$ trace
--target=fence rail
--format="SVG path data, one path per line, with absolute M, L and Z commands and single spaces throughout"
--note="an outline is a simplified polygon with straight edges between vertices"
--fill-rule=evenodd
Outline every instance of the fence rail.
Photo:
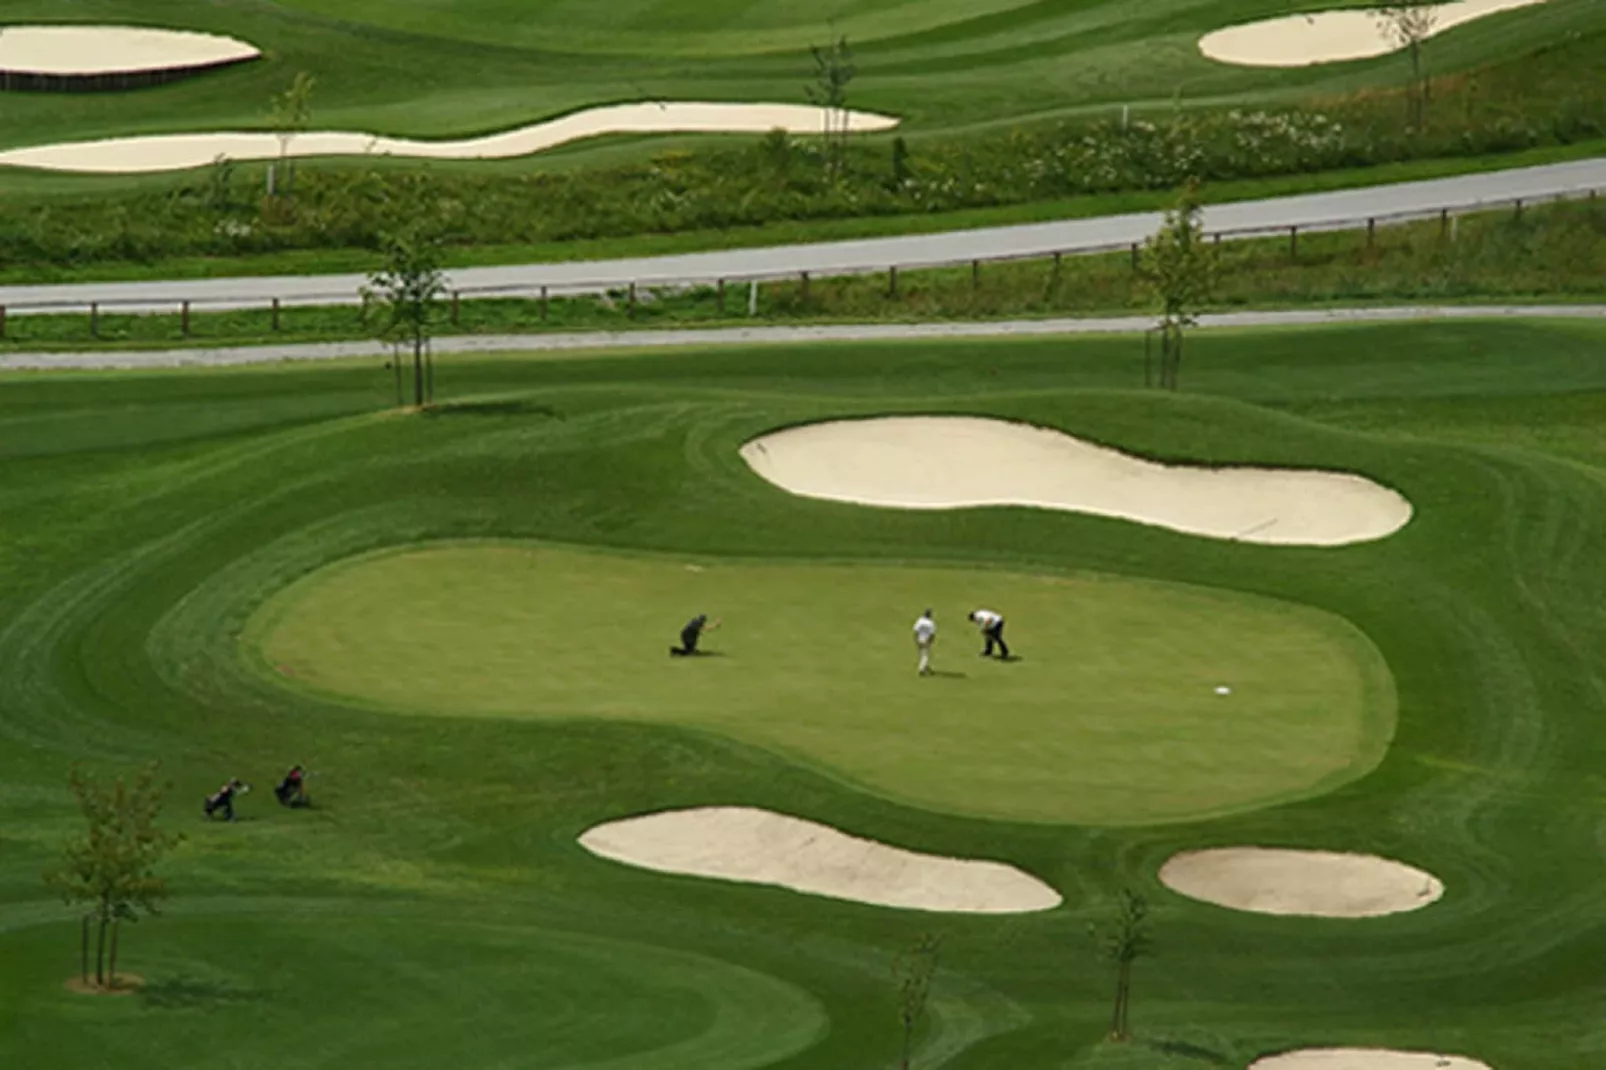
M 901 260 L 897 263 L 819 270 L 779 270 L 689 276 L 685 274 L 606 279 L 454 286 L 447 291 L 454 322 L 461 300 L 480 298 L 522 298 L 541 301 L 544 321 L 547 301 L 557 298 L 606 294 L 624 297 L 633 311 L 643 292 L 718 288 L 722 306 L 727 288 L 797 280 L 806 288 L 811 280 L 886 274 L 891 295 L 896 295 L 900 273 L 970 266 L 977 278 L 983 265 L 1050 260 L 1057 268 L 1061 258 L 1129 252 L 1136 268 L 1142 242 L 1123 242 L 1069 243 L 1061 248 L 986 255 Z M 4 338 L 7 316 L 87 313 L 91 336 L 96 335 L 100 314 L 120 312 L 144 315 L 179 315 L 187 336 L 191 312 L 215 308 L 242 311 L 258 308 L 271 315 L 273 331 L 279 330 L 282 310 L 295 308 L 361 305 L 360 295 L 349 288 L 248 301 L 237 297 L 215 296 L 54 300 L 0 304 L 0 338 Z M 1438 219 L 1447 238 L 1453 238 L 1457 219 L 1509 211 L 1518 219 L 1526 209 L 1565 201 L 1595 200 L 1606 187 L 1592 187 L 1535 196 L 1494 199 L 1462 204 L 1288 224 L 1272 224 L 1205 230 L 1205 237 L 1215 242 L 1287 236 L 1291 254 L 1297 254 L 1299 235 L 1366 230 L 1369 243 L 1378 229 Z

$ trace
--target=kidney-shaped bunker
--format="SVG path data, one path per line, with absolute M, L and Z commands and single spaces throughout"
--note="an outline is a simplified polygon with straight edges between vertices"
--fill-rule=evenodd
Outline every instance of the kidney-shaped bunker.
M 582 846 L 600 857 L 655 871 L 783 887 L 798 892 L 895 908 L 954 913 L 1023 913 L 1053 909 L 1062 899 L 1050 886 L 1012 866 L 994 861 L 949 858 L 919 853 L 848 835 L 831 827 L 779 813 L 744 807 L 706 807 L 651 814 L 597 825 L 580 836 Z
M 1027 506 L 1115 517 L 1195 535 L 1266 544 L 1330 546 L 1380 539 L 1404 527 L 1413 511 L 1403 496 L 1364 477 L 1340 472 L 1243 467 L 1174 466 L 1156 463 L 1073 438 L 1059 431 L 999 420 L 968 417 L 888 417 L 804 425 L 761 436 L 742 446 L 741 455 L 756 473 L 785 490 L 807 497 L 908 509 L 949 509 L 982 506 Z

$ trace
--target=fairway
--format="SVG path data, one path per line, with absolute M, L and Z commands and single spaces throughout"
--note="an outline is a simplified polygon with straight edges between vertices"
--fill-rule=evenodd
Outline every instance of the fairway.
M 1606 321 L 1445 320 L 1195 333 L 1179 391 L 1143 390 L 1143 338 L 1116 335 L 540 354 L 437 354 L 435 408 L 395 409 L 392 374 L 373 359 L 221 369 L 0 374 L 0 1068 L 160 1070 L 877 1070 L 901 1062 L 900 984 L 893 968 L 926 938 L 942 938 L 929 1015 L 913 1033 L 911 1070 L 1235 1070 L 1301 1048 L 1446 1052 L 1497 1070 L 1592 1070 L 1602 995 L 1606 680 Z M 1333 546 L 1257 545 L 1085 513 L 1008 505 L 917 511 L 794 496 L 748 467 L 741 447 L 783 428 L 885 416 L 972 417 L 1041 427 L 1165 465 L 1345 472 L 1399 493 L 1411 520 L 1384 538 Z M 184 838 L 156 867 L 172 892 L 159 915 L 121 926 L 119 968 L 146 983 L 121 999 L 77 994 L 82 914 L 41 879 L 83 827 L 68 771 L 125 777 L 155 760 L 170 787 L 158 825 Z M 1153 942 L 1132 969 L 1131 1041 L 1108 1040 L 1117 973 L 1089 929 L 1113 924 L 1129 890 L 1146 899 Z M 1037 898 L 1007 913 L 956 912 L 953 873 L 1007 873 Z M 965 611 L 1000 610 L 1017 661 L 984 660 Z M 917 677 L 911 624 L 927 605 L 937 614 L 936 678 Z M 203 818 L 202 799 L 230 777 L 252 784 L 233 822 Z M 722 617 L 695 660 L 666 654 L 689 616 Z M 280 807 L 271 790 L 294 764 L 309 772 L 311 807 Z M 939 911 L 904 892 L 930 886 L 950 897 Z M 867 844 L 887 879 L 870 888 Z
M 876 791 L 926 808 L 1009 819 L 1096 824 L 1142 824 L 1227 813 L 1321 792 L 1375 767 L 1394 729 L 1393 687 L 1376 649 L 1340 619 L 1295 605 L 1202 588 L 1091 576 L 1056 578 L 961 570 L 698 563 L 512 546 L 470 546 L 385 555 L 339 566 L 304 580 L 268 607 L 256 629 L 267 668 L 294 684 L 417 713 L 547 718 L 597 717 L 703 727 L 782 752 Z M 969 608 L 1001 605 L 1020 661 L 982 660 Z M 910 624 L 926 605 L 942 608 L 936 678 L 916 678 Z M 681 623 L 699 611 L 725 619 L 704 643 L 714 657 L 667 658 Z

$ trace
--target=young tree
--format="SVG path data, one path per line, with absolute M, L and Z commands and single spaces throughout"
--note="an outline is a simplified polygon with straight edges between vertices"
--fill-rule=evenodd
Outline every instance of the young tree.
M 91 921 L 97 922 L 95 984 L 102 988 L 115 987 L 120 923 L 137 921 L 141 913 L 158 914 L 157 902 L 169 894 L 164 880 L 153 872 L 158 861 L 180 838 L 155 827 L 164 791 L 154 762 L 127 784 L 121 777 L 106 785 L 73 768 L 69 781 L 87 823 L 86 834 L 65 845 L 63 864 L 45 874 L 45 881 L 59 892 L 68 905 L 86 905 L 81 931 L 81 973 L 88 984 L 88 934 Z M 109 959 L 107 941 L 110 929 Z
M 1121 889 L 1117 917 L 1107 926 L 1090 925 L 1089 929 L 1105 958 L 1117 966 L 1117 981 L 1109 1040 L 1124 1041 L 1129 1038 L 1129 1014 L 1132 964 L 1150 950 L 1151 942 L 1147 929 L 1148 906 L 1143 896 L 1128 889 Z
M 825 172 L 831 180 L 839 179 L 845 170 L 847 145 L 851 119 L 847 106 L 847 88 L 857 72 L 847 36 L 841 35 L 827 48 L 810 46 L 815 66 L 814 82 L 806 88 L 808 99 L 823 111 Z
M 902 1027 L 901 1070 L 910 1070 L 913 1040 L 916 1027 L 925 1014 L 932 984 L 938 967 L 941 942 L 940 936 L 922 934 L 910 949 L 895 956 L 893 964 L 893 974 L 899 988 L 899 1016 Z
M 311 98 L 317 80 L 305 70 L 296 74 L 291 84 L 283 93 L 275 95 L 270 102 L 270 123 L 280 144 L 279 163 L 286 165 L 285 191 L 293 191 L 294 179 L 294 165 L 288 159 L 289 146 L 296 135 L 305 132 L 311 124 Z M 276 164 L 270 164 L 268 175 L 268 194 L 275 194 Z
M 1439 14 L 1434 0 L 1403 0 L 1378 7 L 1375 13 L 1380 25 L 1380 32 L 1397 47 L 1408 50 L 1412 66 L 1412 82 L 1409 96 L 1410 120 L 1413 127 L 1420 130 L 1424 122 L 1427 97 L 1427 84 L 1424 76 L 1422 58 L 1422 44 L 1432 34 L 1438 23 Z
M 426 380 L 425 365 L 434 328 L 440 313 L 440 300 L 446 291 L 446 278 L 442 263 L 441 241 L 426 227 L 415 222 L 386 237 L 383 244 L 384 268 L 371 274 L 362 294 L 365 305 L 378 305 L 377 336 L 393 345 L 409 345 L 413 354 L 415 406 L 422 408 L 433 401 L 433 375 Z
M 1199 307 L 1207 300 L 1213 287 L 1216 267 L 1215 249 L 1205 239 L 1196 185 L 1190 183 L 1180 195 L 1177 204 L 1166 213 L 1160 228 L 1146 243 L 1140 265 L 1140 277 L 1159 301 L 1161 314 L 1156 326 L 1161 342 L 1160 384 L 1162 388 L 1177 389 L 1183 352 L 1184 329 L 1196 325 Z

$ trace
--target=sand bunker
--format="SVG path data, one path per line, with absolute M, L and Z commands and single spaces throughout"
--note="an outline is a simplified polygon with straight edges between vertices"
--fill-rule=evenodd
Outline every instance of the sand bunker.
M 120 26 L 49 25 L 0 27 L 0 73 L 73 77 L 203 69 L 253 59 L 261 54 L 257 48 L 236 39 L 195 32 Z
M 289 142 L 288 155 L 295 157 L 377 155 L 451 159 L 494 159 L 528 155 L 576 140 L 607 134 L 704 133 L 762 133 L 779 128 L 794 134 L 820 134 L 826 111 L 808 105 L 647 102 L 594 108 L 515 130 L 473 139 L 450 141 L 422 141 L 349 132 L 314 132 L 297 135 Z M 89 173 L 140 173 L 206 166 L 221 155 L 233 160 L 261 160 L 279 157 L 282 145 L 274 133 L 200 133 L 121 138 L 28 147 L 0 153 L 0 165 Z M 847 111 L 848 128 L 858 133 L 895 128 L 899 119 L 871 113 Z M 833 128 L 840 128 L 841 120 L 833 116 Z
M 1335 1048 L 1299 1050 L 1263 1058 L 1253 1063 L 1248 1070 L 1492 1070 L 1487 1064 L 1466 1057 L 1423 1052 L 1411 1052 L 1380 1049 Z
M 1400 529 L 1411 518 L 1411 505 L 1397 493 L 1356 475 L 1332 472 L 1249 468 L 1214 468 L 1162 465 L 1084 442 L 1057 431 L 991 419 L 960 417 L 896 417 L 829 422 L 792 428 L 758 438 L 742 446 L 741 455 L 758 475 L 790 492 L 807 497 L 909 509 L 948 509 L 980 506 L 1021 505 L 1121 518 L 1191 534 L 1256 543 L 1329 546 L 1378 539 Z
M 1268 914 L 1339 918 L 1366 918 L 1411 911 L 1437 902 L 1444 893 L 1444 885 L 1434 876 L 1408 865 L 1375 856 L 1316 851 L 1235 847 L 1184 852 L 1169 859 L 1158 872 L 1162 883 L 1185 896 L 1237 910 Z
M 1207 34 L 1199 42 L 1199 51 L 1209 59 L 1228 64 L 1264 67 L 1297 67 L 1380 56 L 1399 50 L 1400 46 L 1375 10 L 1357 9 L 1291 15 L 1230 27 Z M 1545 2 L 1541 0 L 1458 0 L 1433 6 L 1436 15 L 1430 36 L 1493 14 Z
M 777 813 L 752 808 L 714 807 L 663 812 L 599 825 L 580 836 L 581 846 L 601 857 L 655 871 L 777 886 L 803 893 L 895 908 L 939 912 L 1002 914 L 1044 911 L 1060 905 L 1061 897 L 1045 883 L 1004 863 L 949 858 L 922 854 L 847 835 L 831 827 Z

